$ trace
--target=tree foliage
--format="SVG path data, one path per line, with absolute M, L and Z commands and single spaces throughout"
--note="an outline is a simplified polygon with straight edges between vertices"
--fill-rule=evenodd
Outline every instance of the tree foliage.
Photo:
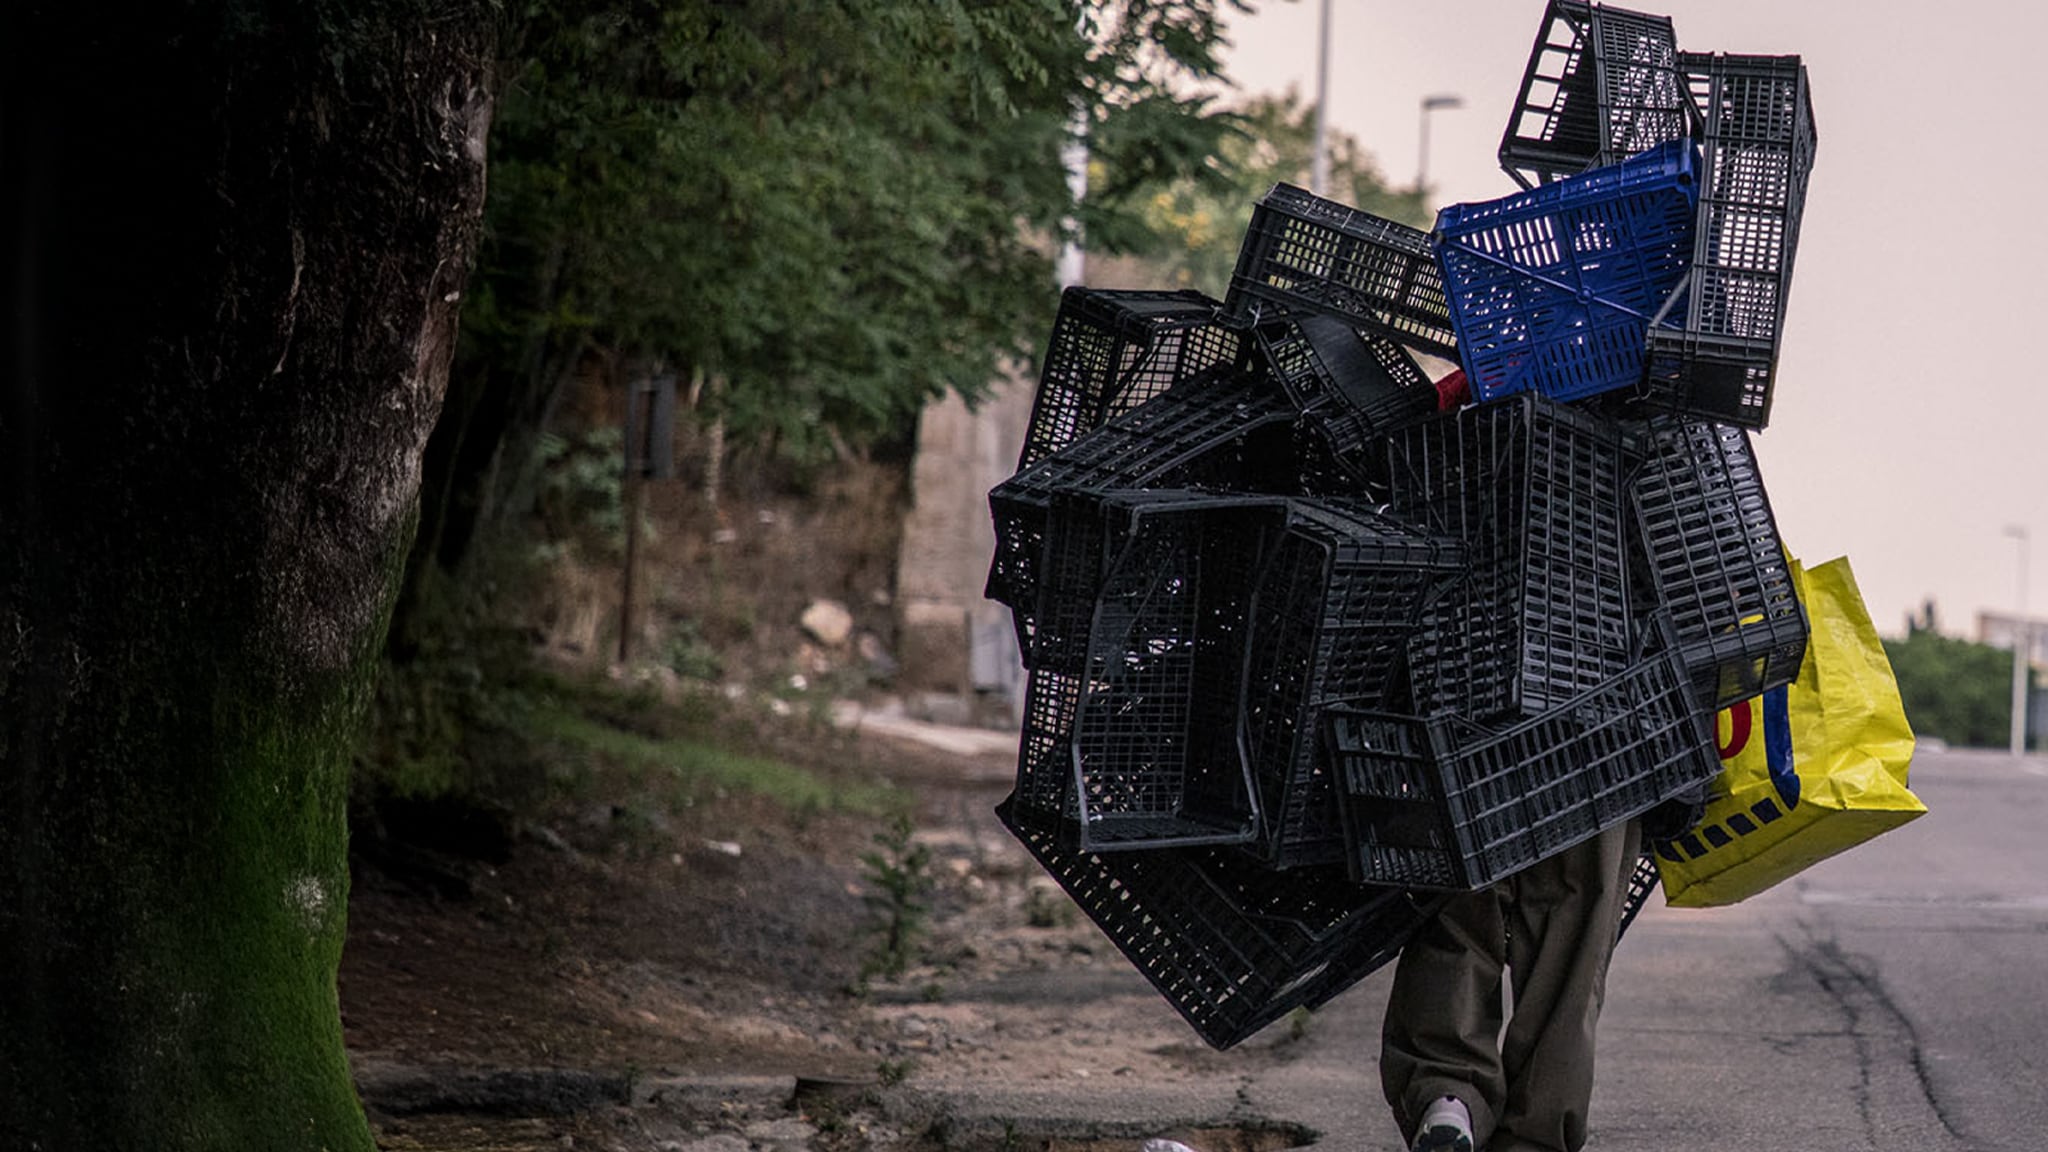
M 1200 172 L 1154 186 L 1144 207 L 1153 229 L 1171 238 L 1155 261 L 1169 275 L 1173 287 L 1195 287 L 1220 298 L 1225 291 L 1256 199 L 1280 181 L 1307 188 L 1311 183 L 1314 109 L 1291 90 L 1283 95 L 1254 96 L 1235 111 L 1231 130 Z M 1330 160 L 1327 197 L 1385 218 L 1425 228 L 1432 221 L 1423 190 L 1393 188 L 1370 154 L 1353 136 L 1338 130 L 1325 129 Z
M 1003 356 L 1028 354 L 1051 309 L 1051 243 L 1073 219 L 1097 246 L 1132 245 L 1144 236 L 1140 189 L 1195 167 L 1214 151 L 1223 127 L 1187 83 L 1215 77 L 1219 0 L 1129 0 L 1085 6 L 1068 0 L 779 0 L 742 4 L 681 0 L 593 5 L 542 2 L 528 6 L 515 29 L 493 149 L 493 184 L 479 284 L 465 316 L 464 376 L 548 372 L 593 347 L 659 360 L 723 385 L 703 393 L 738 437 L 814 458 L 838 436 L 858 440 L 891 429 L 949 387 L 978 394 Z M 1059 156 L 1080 114 L 1105 172 L 1075 218 Z
M 1968 747 L 2004 747 L 2010 736 L 2013 656 L 2009 651 L 1944 635 L 1938 630 L 1931 602 L 1917 617 L 1909 619 L 1906 637 L 1884 641 L 1910 724 L 1917 734 L 1937 737 L 1953 745 Z
M 1247 0 L 753 0 L 525 0 L 507 13 L 485 232 L 445 411 L 426 458 L 420 535 L 393 630 L 400 656 L 416 647 L 422 611 L 469 562 L 477 539 L 519 524 L 537 492 L 536 452 L 576 371 L 619 374 L 659 361 L 686 382 L 696 418 L 717 423 L 724 442 L 808 462 L 879 437 L 904 438 L 925 402 L 949 389 L 978 396 L 1007 358 L 1030 356 L 1052 316 L 1052 253 L 1077 227 L 1096 251 L 1138 245 L 1152 234 L 1142 189 L 1201 169 L 1228 127 L 1204 93 L 1219 79 L 1220 13 Z M 1061 151 L 1084 125 L 1102 176 L 1077 208 L 1065 180 Z

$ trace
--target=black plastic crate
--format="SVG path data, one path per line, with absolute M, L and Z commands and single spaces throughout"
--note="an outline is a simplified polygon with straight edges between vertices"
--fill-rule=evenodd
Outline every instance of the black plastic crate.
M 1604 165 L 1691 134 L 1697 117 L 1680 63 L 1672 21 L 1666 17 L 1573 0 L 1552 0 L 1533 46 L 1517 100 L 1498 151 L 1502 168 L 1525 189 Z
M 1392 511 L 1436 534 L 1462 541 L 1467 548 L 1468 572 L 1425 609 L 1407 653 L 1415 703 L 1423 713 L 1456 712 L 1482 722 L 1537 713 L 1558 706 L 1629 668 L 1633 652 L 1624 527 L 1624 449 L 1619 426 L 1599 413 L 1524 394 L 1436 418 L 1394 434 L 1388 442 Z
M 1660 877 L 1653 852 L 1646 850 L 1636 861 L 1625 898 L 1617 931 L 1617 941 L 1626 933 L 1658 885 Z
M 997 814 L 1075 903 L 1210 1046 L 1226 1050 L 1295 1010 L 1315 1008 L 1394 959 L 1412 935 L 1440 909 L 1443 899 L 1348 882 L 1341 868 L 1275 872 L 1229 850 L 1184 848 L 1132 853 L 1094 854 L 1069 850 L 1049 834 L 1016 821 L 1013 803 L 1004 803 Z
M 1295 491 L 1304 496 L 1319 498 L 1362 499 L 1377 504 L 1385 504 L 1386 487 L 1382 454 L 1370 452 L 1339 455 L 1326 426 L 1303 418 L 1296 423 L 1291 445 L 1295 458 L 1297 482 Z
M 1243 336 L 1215 322 L 1218 302 L 1198 291 L 1129 291 L 1076 287 L 1065 290 L 1044 360 L 1018 468 L 1023 469 L 1119 415 L 1205 371 L 1236 361 L 1242 352 Z
M 1058 492 L 1200 487 L 1222 490 L 1290 490 L 1294 482 L 1293 407 L 1283 394 L 1257 387 L 1259 378 L 1235 365 L 1210 369 L 1127 412 L 1024 469 L 990 491 L 996 543 L 984 595 L 1011 608 L 1026 666 L 1032 666 L 1042 560 L 1053 497 Z
M 1431 381 L 1403 346 L 1387 338 L 1360 331 L 1339 317 L 1309 314 L 1255 328 L 1254 337 L 1266 370 L 1301 411 L 1303 418 L 1317 427 L 1335 463 L 1362 474 L 1371 468 L 1363 455 L 1381 434 L 1435 414 L 1439 398 Z
M 1340 702 L 1384 707 L 1425 602 L 1465 566 L 1464 547 L 1457 542 L 1420 533 L 1357 503 L 1290 500 L 1287 527 L 1264 563 L 1250 611 L 1242 709 L 1243 735 L 1260 791 L 1266 829 L 1260 855 L 1276 868 L 1341 861 L 1343 840 L 1330 779 L 1316 753 L 1315 718 L 1323 707 Z
M 1669 319 L 1679 323 L 1652 328 L 1647 391 L 1653 402 L 1702 417 L 1751 428 L 1766 426 L 1808 181 L 1817 143 L 1807 72 L 1798 57 L 1682 53 L 1681 62 L 1704 120 L 1699 206 L 1692 269 L 1669 305 Z
M 1796 679 L 1809 631 L 1747 432 L 1734 426 L 1667 417 L 1654 420 L 1644 430 L 1645 457 L 1629 483 L 1636 542 L 1653 601 L 1672 619 L 1682 654 L 1699 693 L 1718 710 Z
M 1041 668 L 1028 670 L 1015 787 L 1011 801 L 1019 822 L 1054 835 L 1068 834 L 1078 818 L 1072 763 L 1073 735 L 1085 681 L 1083 675 Z
M 1256 203 L 1220 319 L 1233 328 L 1248 328 L 1301 313 L 1321 313 L 1344 317 L 1360 328 L 1454 359 L 1457 349 L 1440 273 L 1425 232 L 1280 183 Z
M 1353 876 L 1361 881 L 1427 889 L 1474 890 L 1494 882 L 1640 814 L 1720 771 L 1711 712 L 1693 693 L 1676 649 L 1664 649 L 1557 708 L 1494 733 L 1452 714 L 1428 719 L 1342 709 L 1325 712 L 1326 749 L 1338 784 Z
M 1183 492 L 1067 494 L 1055 502 L 1032 688 L 1041 698 L 1027 697 L 1027 733 L 1020 751 L 1018 793 L 1024 819 L 1057 831 L 1063 843 L 1085 850 L 1249 842 L 1259 833 L 1258 799 L 1244 745 L 1237 735 L 1249 611 L 1262 561 L 1286 520 L 1286 500 Z

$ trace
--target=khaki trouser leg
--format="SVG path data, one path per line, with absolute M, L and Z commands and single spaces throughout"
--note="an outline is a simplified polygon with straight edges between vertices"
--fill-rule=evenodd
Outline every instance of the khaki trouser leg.
M 1427 1103 L 1445 1094 L 1459 1097 L 1473 1114 L 1475 1142 L 1493 1152 L 1576 1152 L 1584 1145 L 1594 1066 L 1594 1033 L 1623 900 L 1640 846 L 1639 825 L 1633 820 L 1526 869 L 1491 888 L 1456 898 L 1404 951 L 1398 962 L 1383 1035 L 1381 1083 L 1405 1135 L 1411 1135 Z M 1501 1037 L 1500 986 L 1504 967 L 1514 987 L 1513 1014 Z
M 1501 1048 L 1508 1091 L 1491 1152 L 1576 1152 L 1585 1145 L 1595 1066 L 1595 1032 L 1622 907 L 1640 848 L 1640 826 L 1632 820 L 1514 877 L 1515 895 L 1507 909 L 1509 965 L 1514 992 L 1512 1013 Z
M 1497 1045 L 1501 1024 L 1501 985 L 1507 957 L 1500 885 L 1457 896 L 1407 944 L 1399 956 L 1383 1029 L 1380 1067 L 1383 1091 L 1405 1138 L 1412 1139 L 1427 1105 L 1445 1095 L 1458 1097 L 1471 1112 L 1476 1140 L 1483 1143 L 1506 1100 L 1506 1086 Z

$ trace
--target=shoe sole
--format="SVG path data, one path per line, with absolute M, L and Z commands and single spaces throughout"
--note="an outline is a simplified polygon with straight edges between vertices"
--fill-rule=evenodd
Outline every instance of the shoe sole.
M 1447 1125 L 1437 1125 L 1418 1135 L 1411 1148 L 1411 1152 L 1473 1152 L 1473 1145 L 1470 1136 L 1455 1126 Z

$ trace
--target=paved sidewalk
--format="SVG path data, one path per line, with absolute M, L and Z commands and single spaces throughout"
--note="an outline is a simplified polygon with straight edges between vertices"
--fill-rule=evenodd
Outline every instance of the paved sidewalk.
M 1589 1152 L 1778 1147 L 1794 1132 L 1800 1146 L 1839 1152 L 1928 1152 L 1959 1147 L 1935 1116 L 1918 1084 L 1910 1039 L 1892 1019 L 1862 1002 L 1854 973 L 1830 969 L 1823 950 L 1809 949 L 1797 898 L 1789 886 L 1736 908 L 1697 912 L 1648 907 L 1617 952 L 1604 1019 Z M 1384 969 L 1318 1012 L 1286 1061 L 1249 1061 L 1242 1077 L 1193 1076 L 1173 1083 L 944 1083 L 918 1078 L 884 1094 L 889 1112 L 905 1120 L 944 1116 L 950 1131 L 969 1142 L 1000 1140 L 1007 1134 L 1130 1138 L 1182 1128 L 1297 1124 L 1313 1133 L 1316 1147 L 1347 1152 L 1399 1152 L 1402 1145 L 1377 1091 L 1377 1036 L 1391 974 Z

